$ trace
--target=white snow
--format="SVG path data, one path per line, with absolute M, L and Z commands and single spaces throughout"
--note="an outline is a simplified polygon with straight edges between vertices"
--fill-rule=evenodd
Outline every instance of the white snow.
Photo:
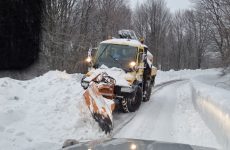
M 230 148 L 230 91 L 225 89 L 226 85 L 222 88 L 217 87 L 213 86 L 210 84 L 208 85 L 200 82 L 194 81 L 192 81 L 192 85 L 194 98 L 195 105 L 196 105 L 199 111 L 209 127 L 210 127 L 216 136 L 219 142 L 222 145 L 223 149 L 227 149 L 226 150 Z M 229 85 L 228 90 L 230 87 Z
M 187 92 L 191 89 L 187 80 L 182 82 L 176 82 L 170 86 L 166 86 L 158 91 L 154 91 L 153 95 L 150 102 L 144 103 L 133 120 L 128 124 L 119 132 L 114 136 L 117 138 L 129 138 L 160 141 L 178 143 L 188 144 L 207 147 L 220 148 L 212 132 L 206 125 L 193 106 L 191 92 Z
M 151 98 L 150 102 L 144 103 L 141 107 L 134 119 L 130 122 L 115 135 L 116 138 L 129 138 L 151 140 L 164 141 L 176 143 L 181 143 L 221 149 L 230 149 L 230 129 L 230 121 L 229 117 L 230 113 L 230 97 L 229 93 L 230 83 L 230 74 L 223 76 L 222 75 L 221 69 L 209 69 L 207 70 L 185 70 L 177 71 L 171 70 L 167 72 L 158 71 L 158 75 L 156 79 L 156 85 Z M 210 100 L 212 104 L 207 104 Z
M 101 42 L 102 45 L 103 43 L 106 44 L 106 43 L 111 44 L 111 43 L 114 44 L 124 45 L 128 45 L 136 47 L 138 47 L 142 45 L 143 44 L 138 41 L 138 40 L 126 39 L 111 39 Z
M 90 76 L 85 78 L 84 81 L 90 82 L 91 81 L 101 73 L 107 73 L 108 75 L 109 76 L 115 79 L 116 81 L 116 85 L 123 86 L 128 86 L 128 87 L 130 86 L 128 80 L 127 82 L 126 78 L 129 78 L 130 75 L 125 73 L 125 71 L 119 68 L 114 68 L 116 67 L 110 68 L 106 67 L 108 66 L 103 65 L 98 69 L 94 69 L 90 71 L 91 75 Z
M 82 103 L 82 89 L 79 82 L 82 76 L 77 74 L 71 75 L 64 73 L 66 72 L 52 71 L 40 77 L 27 81 L 19 81 L 6 78 L 0 79 L 0 147 L 6 150 L 17 149 L 48 149 L 46 150 L 59 149 L 62 145 L 66 139 L 89 140 L 94 140 L 105 135 L 99 130 L 98 126 L 91 117 L 88 111 Z
M 132 138 L 182 143 L 208 147 L 217 148 L 229 149 L 229 143 L 230 123 L 229 119 L 230 111 L 230 74 L 221 77 L 221 69 L 209 69 L 207 70 L 185 70 L 177 71 L 171 70 L 167 72 L 159 71 L 156 80 L 156 84 L 150 101 L 142 104 L 140 108 L 136 113 L 126 114 L 114 114 L 115 123 L 114 138 Z M 97 123 L 93 120 L 88 110 L 84 104 L 82 95 L 83 90 L 80 85 L 80 81 L 83 75 L 79 74 L 68 74 L 64 72 L 54 71 L 50 71 L 42 76 L 26 81 L 21 81 L 5 78 L 0 78 L 0 145 L 1 149 L 9 150 L 16 149 L 28 150 L 33 149 L 43 149 L 45 150 L 60 149 L 63 143 L 67 139 L 75 139 L 79 141 L 84 141 L 105 138 L 107 137 L 99 128 Z M 115 75 L 111 71 L 109 75 Z M 121 84 L 127 84 L 120 80 Z M 115 76 L 120 76 L 120 73 Z M 125 122 L 122 127 L 122 122 Z

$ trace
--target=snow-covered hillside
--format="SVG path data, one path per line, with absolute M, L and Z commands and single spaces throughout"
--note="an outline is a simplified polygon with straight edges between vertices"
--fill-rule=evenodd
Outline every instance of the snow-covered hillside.
M 222 147 L 226 149 L 230 147 L 228 144 L 230 140 L 229 136 L 230 130 L 230 97 L 229 93 L 230 87 L 230 75 L 221 76 L 221 69 L 210 69 L 208 70 L 191 70 L 171 71 L 165 72 L 159 71 L 156 80 L 156 85 L 153 91 L 150 102 L 143 103 L 139 111 L 137 111 L 135 117 L 125 125 L 115 130 L 118 133 L 113 133 L 114 137 L 119 138 L 135 138 L 173 142 L 218 148 Z M 82 94 L 83 90 L 80 85 L 81 74 L 68 74 L 64 72 L 54 71 L 50 71 L 42 76 L 26 81 L 21 81 L 5 78 L 0 78 L 0 147 L 7 150 L 16 149 L 50 149 L 60 149 L 65 139 L 75 139 L 79 141 L 83 141 L 97 139 L 106 137 L 92 118 L 89 113 L 83 102 Z M 117 114 L 115 118 L 120 123 L 132 114 Z M 144 128 L 140 128 L 144 118 L 148 120 L 148 125 Z

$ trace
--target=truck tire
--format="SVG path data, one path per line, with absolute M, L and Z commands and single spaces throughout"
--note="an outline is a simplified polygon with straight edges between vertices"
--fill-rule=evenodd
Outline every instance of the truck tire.
M 123 112 L 127 113 L 130 112 L 135 112 L 140 106 L 143 98 L 142 94 L 142 90 L 141 87 L 137 86 L 135 89 L 135 96 L 132 98 L 123 98 L 121 103 Z

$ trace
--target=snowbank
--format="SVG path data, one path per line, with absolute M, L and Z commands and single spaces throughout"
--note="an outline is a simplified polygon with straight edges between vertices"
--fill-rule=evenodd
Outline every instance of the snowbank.
M 64 72 L 55 71 L 51 71 L 43 75 L 32 80 L 22 81 L 15 80 L 8 78 L 0 78 L 0 147 L 6 150 L 17 149 L 27 150 L 34 149 L 41 149 L 46 150 L 59 149 L 66 139 L 75 139 L 79 141 L 92 140 L 105 137 L 104 133 L 99 129 L 98 125 L 92 118 L 88 110 L 83 103 L 82 92 L 84 91 L 80 85 L 80 81 L 83 75 L 79 74 L 68 74 Z M 230 117 L 230 75 L 220 76 L 221 69 L 209 69 L 207 70 L 188 70 L 174 71 L 172 70 L 167 72 L 159 71 L 156 80 L 156 85 L 169 82 L 173 80 L 186 80 L 186 85 L 191 79 L 193 101 L 194 105 L 204 119 L 206 124 L 211 128 L 226 150 L 230 148 Z M 184 108 L 186 112 L 183 119 L 188 120 L 194 130 L 201 126 L 198 122 L 196 125 L 192 124 L 197 115 L 193 113 L 187 119 L 186 114 L 192 113 L 192 108 L 186 107 L 188 103 L 183 101 L 185 98 L 190 96 L 190 94 L 186 96 L 185 92 L 190 93 L 189 87 L 181 85 L 178 100 L 179 104 L 184 104 L 175 107 L 178 111 L 176 116 L 182 120 L 183 115 L 179 116 Z M 119 125 L 123 123 L 121 113 L 116 121 Z M 181 136 L 186 132 L 185 124 L 182 124 Z M 144 111 L 148 103 L 141 106 Z M 121 77 L 122 73 L 119 72 L 115 77 Z M 155 116 L 159 113 L 156 108 Z M 169 86 L 170 91 L 176 89 L 174 86 L 171 90 Z M 152 102 L 157 105 L 156 100 Z M 128 129 L 132 132 L 130 126 Z M 109 74 L 115 75 L 113 72 Z M 163 121 L 166 116 L 163 116 Z M 148 108 L 152 110 L 153 107 Z M 148 130 L 144 131 L 149 133 Z
M 222 69 L 218 69 L 194 70 L 183 70 L 177 71 L 171 70 L 166 72 L 158 71 L 158 75 L 156 79 L 157 84 L 168 82 L 172 80 L 185 80 L 189 81 L 192 89 L 193 103 L 197 110 L 200 114 L 205 122 L 215 135 L 218 140 L 218 142 L 222 145 L 223 149 L 230 149 L 230 74 L 222 75 Z
M 215 77 L 219 74 L 220 74 L 221 69 L 211 69 L 201 70 L 203 69 L 192 70 L 184 69 L 186 70 L 174 71 L 176 70 L 164 71 L 158 71 L 157 74 L 156 79 L 156 83 L 159 84 L 163 82 L 167 82 L 173 80 L 184 80 L 196 78 L 201 78 L 203 77 L 205 82 L 207 80 L 206 77 L 207 76 L 215 76 Z M 201 80 L 203 79 L 199 79 Z
M 224 149 L 230 149 L 230 91 L 229 91 L 225 89 L 202 83 L 198 81 L 193 80 L 191 83 L 194 103 L 195 106 L 209 127 L 214 133 L 216 135 L 217 139 Z
M 87 108 L 83 104 L 82 93 L 83 91 L 80 85 L 81 74 L 73 74 L 71 75 L 64 72 L 54 71 L 50 71 L 44 75 L 28 81 L 20 81 L 7 78 L 1 78 L 0 81 L 0 147 L 6 150 L 17 149 L 41 149 L 45 150 L 60 149 L 63 143 L 67 139 L 75 139 L 80 141 L 96 139 L 105 135 L 99 130 L 98 126 L 92 118 Z

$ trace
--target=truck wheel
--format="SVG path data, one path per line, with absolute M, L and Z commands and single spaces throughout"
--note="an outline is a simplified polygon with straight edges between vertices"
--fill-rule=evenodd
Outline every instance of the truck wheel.
M 137 86 L 135 90 L 135 94 L 133 95 L 136 95 L 132 98 L 123 98 L 121 103 L 123 112 L 127 113 L 130 112 L 134 112 L 140 107 L 142 100 L 142 92 L 141 87 Z
M 151 82 L 151 80 L 148 80 L 146 83 L 146 89 L 145 87 L 146 91 L 144 99 L 143 97 L 143 102 L 146 102 L 150 100 L 152 89 L 152 87 L 154 83 Z

